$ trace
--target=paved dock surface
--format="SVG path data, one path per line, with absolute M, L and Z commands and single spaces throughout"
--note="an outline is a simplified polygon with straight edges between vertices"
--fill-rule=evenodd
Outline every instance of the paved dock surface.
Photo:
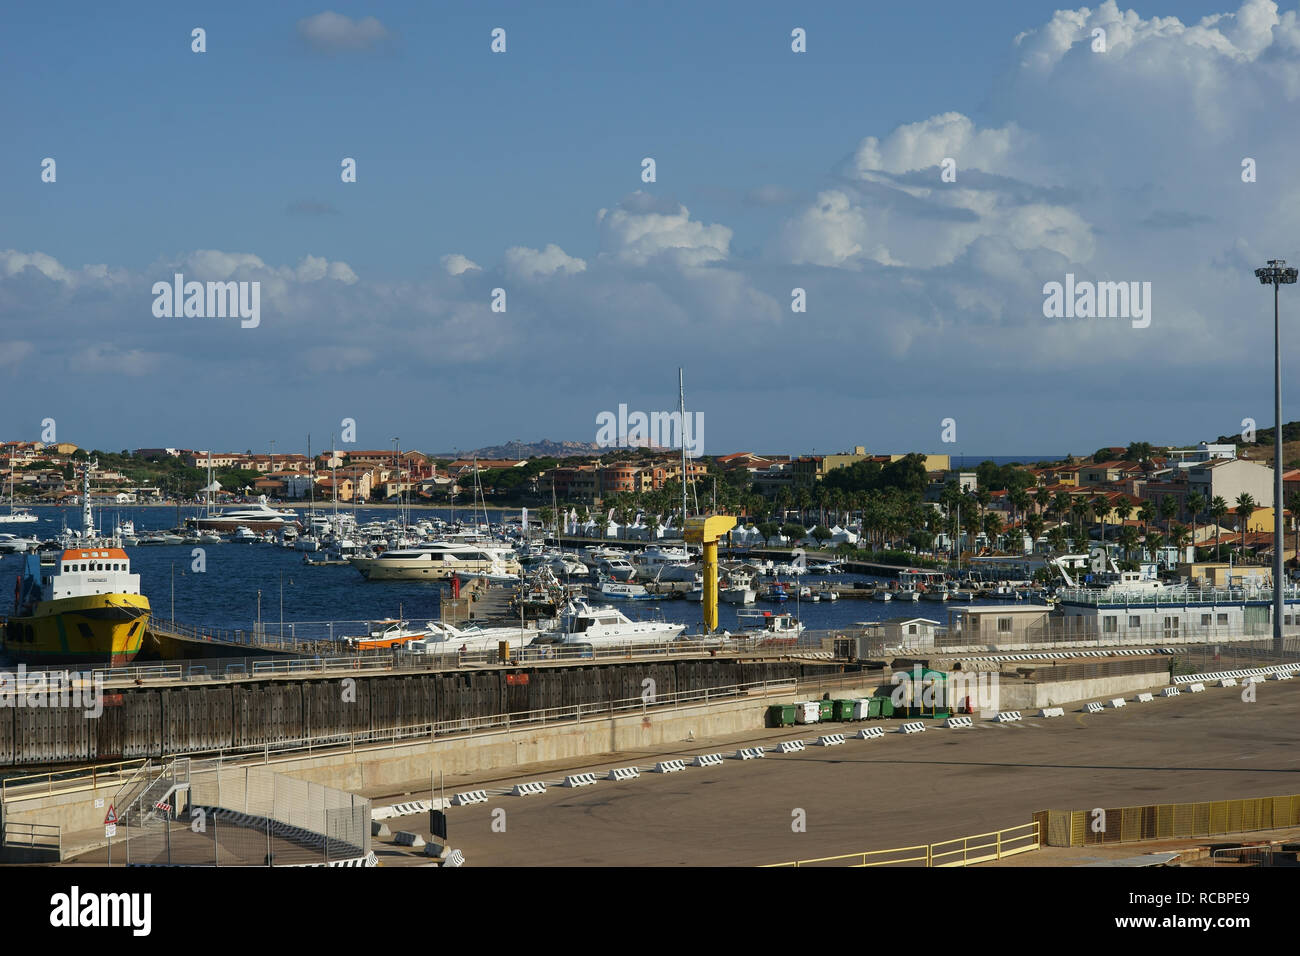
M 972 729 L 948 730 L 936 725 L 922 735 L 888 734 L 882 739 L 781 754 L 664 775 L 644 772 L 659 758 L 716 750 L 734 751 L 743 741 L 704 747 L 685 743 L 672 755 L 630 755 L 581 770 L 638 764 L 644 773 L 632 782 L 605 781 L 581 789 L 553 788 L 538 797 L 492 796 L 486 804 L 449 808 L 450 844 L 462 850 L 469 865 L 754 865 L 935 842 L 1028 823 L 1035 809 L 1079 809 L 1300 793 L 1300 753 L 1292 732 L 1300 715 L 1300 682 L 1259 684 L 1257 702 L 1244 703 L 1239 688 L 1214 689 L 1087 716 L 1070 709 L 1063 718 L 1027 717 L 1007 726 L 979 720 Z M 820 728 L 793 728 L 749 737 L 772 747 L 778 739 L 815 739 L 817 732 L 855 732 L 862 725 L 846 724 Z M 523 780 L 562 780 L 565 768 L 552 766 L 527 776 L 480 783 L 489 790 Z M 427 831 L 427 814 L 388 821 L 391 828 Z M 806 833 L 791 830 L 796 809 L 806 815 Z M 472 785 L 447 782 L 448 795 Z M 894 730 L 899 721 L 873 722 Z

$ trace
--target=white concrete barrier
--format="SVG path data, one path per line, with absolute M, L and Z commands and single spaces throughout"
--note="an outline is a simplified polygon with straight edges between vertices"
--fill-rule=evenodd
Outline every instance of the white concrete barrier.
M 395 836 L 394 841 L 397 846 L 408 846 L 414 848 L 421 848 L 425 846 L 426 842 L 419 834 L 409 831 L 399 831 Z
M 804 740 L 781 741 L 778 748 L 780 753 L 791 753 L 805 750 L 806 746 Z
M 1153 694 L 1149 692 L 1141 692 L 1136 695 L 1137 702 L 1152 702 L 1154 698 Z
M 1118 709 L 1126 706 L 1127 702 L 1124 697 L 1111 699 L 1109 703 L 1112 709 Z
M 637 766 L 611 769 L 607 775 L 606 779 L 618 781 L 625 781 L 639 778 L 640 772 Z
M 538 795 L 546 792 L 547 788 L 545 782 L 538 781 L 538 782 L 523 783 L 516 785 L 512 792 L 514 796 Z
M 1041 710 L 1039 716 L 1047 718 L 1056 717 L 1063 717 L 1065 713 L 1063 707 L 1049 707 Z
M 756 747 L 752 748 L 744 748 L 736 751 L 735 756 L 736 759 L 744 760 L 760 758 L 764 757 L 766 750 L 762 747 Z
M 692 766 L 699 767 L 721 766 L 724 761 L 724 755 L 720 753 L 714 753 L 708 754 L 697 755 L 692 762 Z
M 1205 685 L 1202 683 L 1193 683 L 1186 686 L 1189 693 L 1200 693 L 1205 691 Z
M 464 865 L 465 859 L 462 853 L 459 849 L 452 849 L 442 864 L 443 867 L 460 867 Z
M 1023 719 L 1020 711 L 1011 711 L 1009 712 L 1000 712 L 996 715 L 995 720 L 1000 723 L 1007 723 L 1020 721 Z
M 1280 681 L 1293 679 L 1293 675 L 1289 672 L 1280 671 L 1274 674 L 1274 680 Z
M 565 777 L 564 786 L 575 788 L 593 785 L 597 783 L 598 779 L 595 773 L 588 772 L 569 775 Z
M 884 736 L 885 732 L 884 727 L 870 727 L 862 730 L 856 735 L 858 739 L 876 739 Z
M 461 806 L 486 802 L 489 799 L 486 790 L 476 790 L 456 794 L 453 798 L 452 802 L 456 805 Z
M 817 745 L 824 746 L 833 746 L 840 745 L 845 743 L 845 738 L 843 734 L 831 734 L 820 736 L 817 741 Z
M 924 732 L 927 728 L 925 722 L 921 721 L 904 723 L 900 728 L 900 732 L 907 734 L 911 734 Z
M 1162 697 L 1169 698 L 1180 695 L 1180 691 L 1178 687 L 1173 686 L 1169 686 L 1162 689 L 1161 694 Z
M 1237 686 L 1238 682 L 1236 678 L 1232 677 L 1226 677 L 1220 680 L 1219 685 L 1221 687 Z
M 1253 674 L 1242 679 L 1242 684 L 1250 684 L 1264 682 L 1266 678 L 1263 675 Z
M 1098 713 L 1104 711 L 1104 706 L 1099 702 L 1087 702 L 1084 707 L 1084 711 L 1087 713 Z
M 946 719 L 945 726 L 951 729 L 973 727 L 973 722 L 971 716 L 954 716 Z
M 371 829 L 372 827 L 372 837 L 385 838 L 391 836 L 391 832 L 388 825 L 378 820 L 372 820 Z
M 662 761 L 655 764 L 654 772 L 661 773 L 672 773 L 682 771 L 687 768 L 683 760 L 677 759 Z

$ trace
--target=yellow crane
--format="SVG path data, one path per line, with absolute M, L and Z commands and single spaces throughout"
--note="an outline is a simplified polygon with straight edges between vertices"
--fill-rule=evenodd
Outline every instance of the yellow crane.
M 725 515 L 707 515 L 688 519 L 685 524 L 684 537 L 687 543 L 701 544 L 703 548 L 702 572 L 703 582 L 703 619 L 706 632 L 711 633 L 718 628 L 718 540 L 735 526 L 736 518 Z

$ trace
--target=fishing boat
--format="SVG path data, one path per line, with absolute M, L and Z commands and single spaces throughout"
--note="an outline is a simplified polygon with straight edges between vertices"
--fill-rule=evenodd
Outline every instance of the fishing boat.
M 140 651 L 151 609 L 148 599 L 141 593 L 139 575 L 131 572 L 129 557 L 113 538 L 96 538 L 89 496 L 89 465 L 83 469 L 83 529 L 81 545 L 58 552 L 26 555 L 23 570 L 16 581 L 13 612 L 4 624 L 0 646 L 6 656 L 24 663 L 126 666 Z
M 769 646 L 791 646 L 797 643 L 799 635 L 805 630 L 804 625 L 788 612 L 756 611 L 736 611 L 741 630 L 737 637 L 758 639 L 761 644 Z

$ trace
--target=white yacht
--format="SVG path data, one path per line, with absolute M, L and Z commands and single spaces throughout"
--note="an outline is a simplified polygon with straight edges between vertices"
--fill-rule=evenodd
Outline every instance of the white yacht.
M 581 601 L 574 601 L 567 605 L 562 613 L 558 627 L 544 635 L 559 644 L 586 644 L 595 647 L 607 647 L 666 643 L 675 639 L 685 630 L 685 625 L 660 621 L 633 621 L 613 606 L 593 606 Z
M 632 581 L 636 574 L 635 568 L 627 558 L 614 555 L 600 558 L 597 564 L 597 570 L 598 574 L 616 581 L 626 583 Z
M 37 539 L 24 538 L 7 533 L 0 533 L 0 553 L 22 553 L 38 550 L 40 543 Z
M 444 580 L 459 572 L 474 574 L 500 574 L 519 575 L 520 567 L 511 549 L 504 547 L 443 541 L 386 551 L 374 557 L 353 556 L 348 560 L 367 580 Z
M 287 525 L 298 526 L 298 515 L 291 510 L 279 511 L 272 508 L 267 504 L 267 497 L 262 495 L 256 504 L 239 507 L 201 517 L 188 519 L 187 524 L 201 530 L 232 531 L 242 525 L 254 531 L 262 532 L 270 530 L 277 530 Z
M 648 600 L 655 599 L 656 595 L 651 594 L 642 584 L 620 582 L 607 579 L 590 588 L 593 595 L 608 600 Z

